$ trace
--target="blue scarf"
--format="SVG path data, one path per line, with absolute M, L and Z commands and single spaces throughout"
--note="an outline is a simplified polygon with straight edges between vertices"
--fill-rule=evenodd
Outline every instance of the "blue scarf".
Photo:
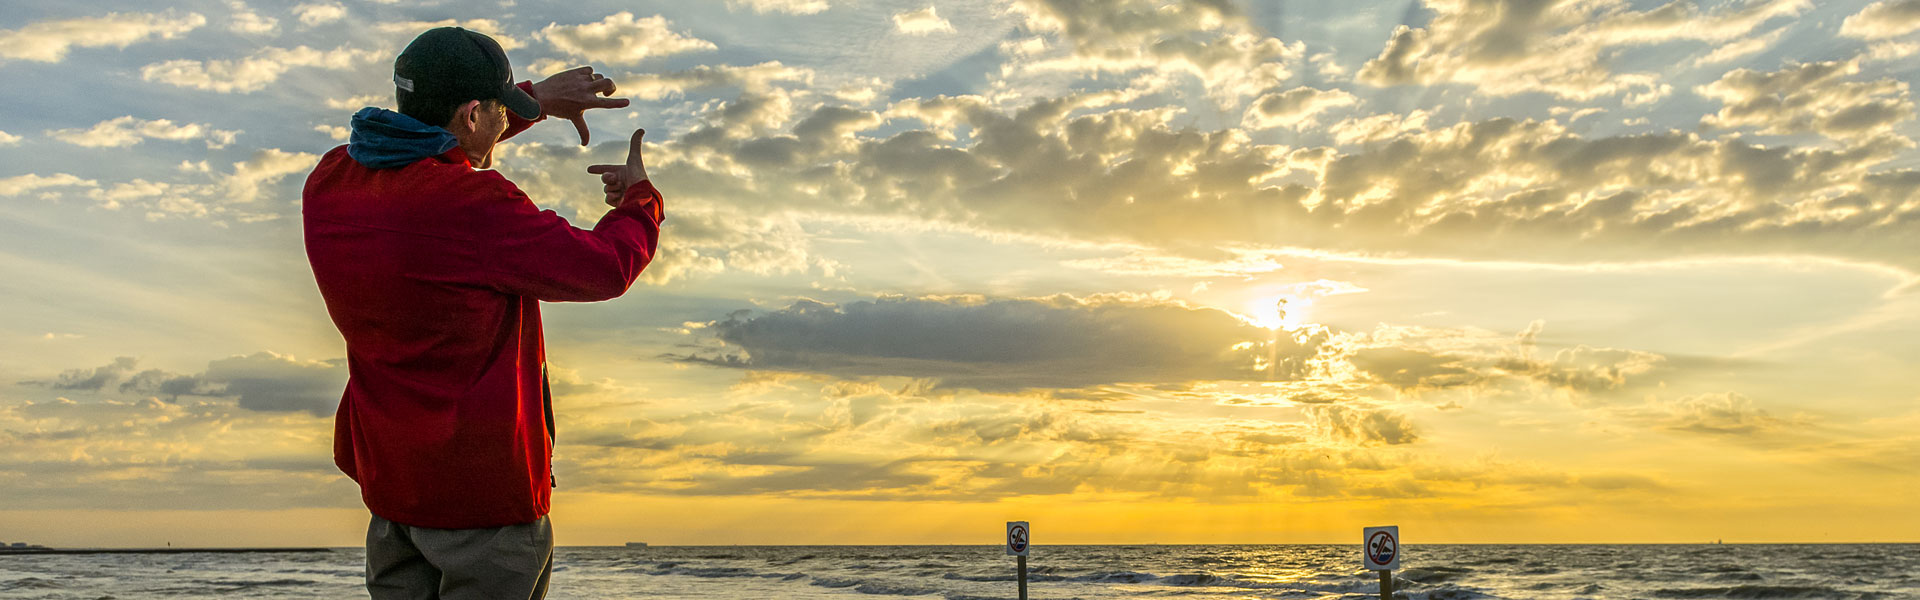
M 371 169 L 385 169 L 403 167 L 421 159 L 445 153 L 458 145 L 458 140 L 453 134 L 441 127 L 428 125 L 412 117 L 393 111 L 376 107 L 365 107 L 352 116 L 348 153 L 352 159 Z

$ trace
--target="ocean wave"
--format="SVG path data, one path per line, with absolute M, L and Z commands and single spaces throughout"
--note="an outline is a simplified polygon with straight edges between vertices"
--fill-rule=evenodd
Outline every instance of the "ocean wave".
M 1740 585 L 1727 587 L 1675 588 L 1659 589 L 1652 592 L 1653 596 L 1661 598 L 1725 598 L 1751 600 L 1860 598 L 1861 595 L 1823 586 L 1755 585 Z
M 60 582 L 34 577 L 26 577 L 9 581 L 0 582 L 0 590 L 32 590 L 61 589 L 65 587 Z

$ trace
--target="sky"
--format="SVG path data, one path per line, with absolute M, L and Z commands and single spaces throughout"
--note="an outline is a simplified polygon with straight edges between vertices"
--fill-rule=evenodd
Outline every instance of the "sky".
M 60 546 L 358 546 L 367 516 L 354 485 L 331 465 L 332 416 L 346 378 L 344 343 L 322 305 L 300 242 L 301 185 L 320 155 L 344 142 L 349 115 L 364 105 L 392 107 L 391 59 L 421 30 L 456 23 L 500 40 L 522 80 L 586 64 L 614 79 L 631 108 L 591 112 L 589 146 L 564 122 L 544 123 L 499 147 L 494 166 L 542 205 L 588 228 L 606 210 L 589 164 L 619 161 L 632 128 L 647 128 L 646 162 L 669 212 L 658 256 L 626 296 L 605 303 L 544 305 L 558 432 L 553 520 L 558 544 L 995 544 L 1008 520 L 1032 521 L 1035 543 L 1356 543 L 1362 526 L 1398 524 L 1407 543 L 1920 541 L 1920 390 L 1920 151 L 1911 84 L 1920 74 L 1920 0 L 1562 1 L 772 0 L 505 2 L 8 1 L 0 12 L 0 290 L 0 539 Z

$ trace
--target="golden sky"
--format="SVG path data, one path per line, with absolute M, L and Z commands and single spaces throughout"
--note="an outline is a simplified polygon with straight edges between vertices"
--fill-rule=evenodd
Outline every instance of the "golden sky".
M 563 124 L 544 124 L 501 147 L 495 166 L 542 205 L 587 226 L 605 209 L 586 165 L 619 159 L 631 127 L 649 129 L 648 167 L 670 210 L 659 257 L 623 299 L 544 306 L 558 420 L 554 521 L 560 544 L 995 543 L 1006 520 L 1033 521 L 1036 543 L 1353 543 L 1363 525 L 1399 524 L 1406 542 L 1920 541 L 1920 407 L 1912 373 L 1920 370 L 1920 152 L 1910 87 L 1920 49 L 1920 2 L 1518 0 L 1405 2 L 728 0 L 724 2 L 136 2 L 12 3 L 0 9 L 0 65 L 10 117 L 0 124 L 0 531 L 0 540 L 60 545 L 358 545 L 366 516 L 353 485 L 330 464 L 331 416 L 345 378 L 345 347 L 322 307 L 300 244 L 299 187 L 318 156 L 345 140 L 347 117 L 362 105 L 391 106 L 391 57 L 422 29 L 456 23 L 501 40 L 523 79 L 586 63 L 616 79 L 632 108 L 595 114 L 588 148 Z

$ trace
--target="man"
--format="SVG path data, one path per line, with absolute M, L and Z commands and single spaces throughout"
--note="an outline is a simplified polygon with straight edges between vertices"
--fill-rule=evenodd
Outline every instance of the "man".
M 601 175 L 609 211 L 591 231 L 577 229 L 552 211 L 541 211 L 513 184 L 488 168 L 494 145 L 549 115 L 572 120 L 586 145 L 585 109 L 626 107 L 611 81 L 584 66 L 535 83 L 514 84 L 505 54 L 495 41 L 475 32 L 449 27 L 424 32 L 394 62 L 399 112 L 370 107 L 353 115 L 350 143 L 327 153 L 305 183 L 303 215 L 307 253 L 329 314 L 346 340 L 350 376 L 336 418 L 334 462 L 359 485 L 371 516 L 367 537 L 367 586 L 374 599 L 541 599 L 551 571 L 552 537 L 548 521 L 553 424 L 538 301 L 602 301 L 622 295 L 653 256 L 663 215 L 661 197 L 648 180 L 641 157 L 642 129 L 633 134 L 626 165 L 591 165 L 586 171 Z

